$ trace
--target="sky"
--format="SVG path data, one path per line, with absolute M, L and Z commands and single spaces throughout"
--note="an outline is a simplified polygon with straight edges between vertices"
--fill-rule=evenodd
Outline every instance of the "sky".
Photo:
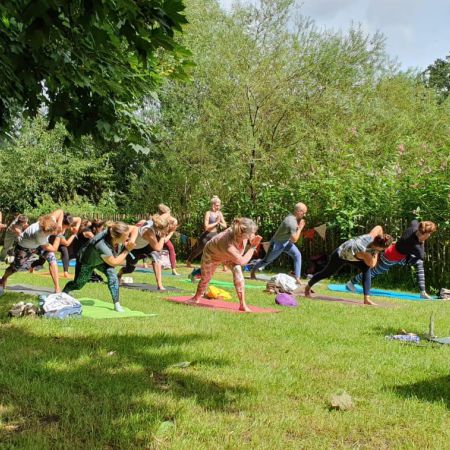
M 372 34 L 379 30 L 386 38 L 386 51 L 392 57 L 396 57 L 401 69 L 406 70 L 410 68 L 423 70 L 438 58 L 444 59 L 450 52 L 450 0 L 298 0 L 301 13 L 305 16 L 311 17 L 319 28 L 328 28 L 345 30 L 349 28 L 352 22 L 361 24 L 363 29 Z M 230 9 L 234 0 L 218 0 L 225 9 Z

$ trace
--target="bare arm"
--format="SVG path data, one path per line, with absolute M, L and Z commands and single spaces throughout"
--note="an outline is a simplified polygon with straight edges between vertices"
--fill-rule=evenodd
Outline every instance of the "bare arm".
M 383 229 L 381 226 L 377 225 L 368 233 L 372 238 L 373 239 L 378 236 L 382 236 L 383 234 Z
M 48 244 L 41 246 L 44 251 L 50 252 L 54 252 L 58 251 L 60 243 L 61 238 L 58 236 L 57 235 L 53 243 L 53 244 L 48 243 Z
M 305 225 L 305 220 L 303 219 L 301 219 L 299 224 L 298 225 L 297 230 L 292 236 L 291 234 L 290 240 L 291 242 L 296 243 L 300 237 L 302 231 Z
M 119 265 L 120 265 L 125 261 L 127 256 L 131 250 L 135 247 L 135 244 L 127 241 L 124 245 L 125 249 L 117 256 L 116 257 L 112 256 L 102 256 L 103 261 L 108 264 L 108 265 L 113 267 Z
M 374 254 L 366 252 L 359 252 L 355 254 L 356 258 L 364 262 L 368 267 L 373 268 L 377 265 L 379 253 L 378 252 L 374 253 Z
M 158 238 L 155 234 L 153 230 L 149 229 L 147 229 L 142 236 L 149 244 L 151 248 L 155 251 L 160 251 L 163 249 L 165 241 L 165 237 L 162 237 Z
M 129 226 L 130 230 L 130 233 L 127 241 L 134 244 L 136 241 L 139 231 L 139 227 L 130 225 L 132 226 Z
M 64 211 L 60 209 L 53 211 L 52 214 L 51 214 L 57 223 L 58 229 L 58 233 L 62 231 L 62 226 L 64 215 Z
M 227 224 L 223 216 L 222 212 L 220 212 L 219 215 L 219 224 L 222 228 L 226 228 L 227 226 Z

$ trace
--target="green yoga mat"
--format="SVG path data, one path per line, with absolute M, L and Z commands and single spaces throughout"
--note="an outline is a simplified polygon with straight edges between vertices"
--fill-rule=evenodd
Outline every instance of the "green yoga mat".
M 210 284 L 219 287 L 230 288 L 234 288 L 234 286 L 233 282 L 224 281 L 218 280 L 212 280 L 208 283 Z M 257 289 L 261 290 L 265 289 L 265 285 L 253 285 L 246 283 L 245 286 L 246 289 Z M 196 284 L 197 283 L 193 283 L 189 280 L 184 280 L 178 280 L 180 281 L 187 282 L 192 284 Z
M 85 317 L 97 319 L 111 319 L 133 317 L 149 317 L 158 315 L 156 314 L 150 314 L 144 313 L 140 311 L 134 311 L 122 306 L 126 312 L 119 313 L 114 310 L 114 306 L 112 302 L 107 302 L 96 299 L 88 298 L 82 298 L 77 300 L 82 304 L 82 317 Z

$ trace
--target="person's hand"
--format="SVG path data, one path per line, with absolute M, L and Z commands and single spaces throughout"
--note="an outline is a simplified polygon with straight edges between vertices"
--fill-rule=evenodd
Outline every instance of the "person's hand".
M 130 241 L 126 241 L 124 245 L 127 251 L 131 252 L 136 246 L 136 244 L 135 243 Z
M 306 223 L 304 219 L 301 219 L 298 223 L 298 227 L 297 227 L 298 229 L 303 228 L 304 228 L 304 227 Z
M 261 242 L 263 238 L 259 235 L 256 235 L 251 241 L 250 243 L 251 247 L 257 247 Z

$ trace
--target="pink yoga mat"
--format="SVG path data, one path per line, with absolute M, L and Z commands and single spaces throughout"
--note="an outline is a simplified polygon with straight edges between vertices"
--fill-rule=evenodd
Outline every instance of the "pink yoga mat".
M 171 297 L 165 298 L 169 301 L 177 303 L 185 304 L 185 305 L 201 307 L 215 309 L 223 311 L 240 313 L 239 308 L 239 303 L 233 302 L 229 302 L 218 300 L 201 299 L 199 303 L 186 303 L 192 296 L 179 296 L 175 297 Z M 270 308 L 265 308 L 249 305 L 249 307 L 253 313 L 277 313 L 281 311 Z

